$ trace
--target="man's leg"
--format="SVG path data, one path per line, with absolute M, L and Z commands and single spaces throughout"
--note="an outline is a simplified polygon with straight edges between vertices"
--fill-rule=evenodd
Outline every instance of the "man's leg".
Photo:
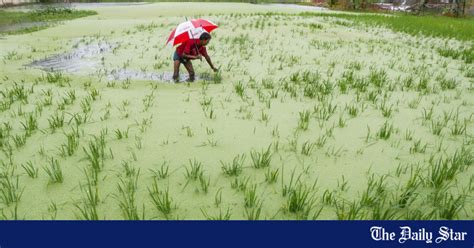
M 175 82 L 179 81 L 179 73 L 180 61 L 178 60 L 174 60 L 174 68 L 173 79 Z
M 195 75 L 192 63 L 191 64 L 191 60 L 188 60 L 184 65 L 187 70 L 189 74 L 189 81 L 191 81 L 191 82 L 195 80 Z

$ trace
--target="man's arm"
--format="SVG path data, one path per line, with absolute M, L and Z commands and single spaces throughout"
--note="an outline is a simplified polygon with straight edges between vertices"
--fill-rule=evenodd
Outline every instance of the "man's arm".
M 207 54 L 205 55 L 204 56 L 207 62 L 211 68 L 212 69 L 215 71 L 217 71 L 217 68 L 215 68 L 209 56 Z

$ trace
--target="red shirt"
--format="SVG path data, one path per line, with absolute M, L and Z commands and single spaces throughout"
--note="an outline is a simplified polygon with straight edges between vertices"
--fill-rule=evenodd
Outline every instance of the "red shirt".
M 183 52 L 184 53 L 188 55 L 196 56 L 197 55 L 196 46 L 198 50 L 198 51 L 201 55 L 205 56 L 209 55 L 207 53 L 206 47 L 199 44 L 199 39 L 191 39 L 184 42 L 176 48 L 176 51 L 177 53 L 180 57 L 183 56 Z

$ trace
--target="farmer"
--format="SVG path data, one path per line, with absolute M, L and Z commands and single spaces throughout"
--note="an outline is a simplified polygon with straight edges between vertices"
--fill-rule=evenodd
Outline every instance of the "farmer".
M 173 80 L 178 83 L 179 79 L 179 69 L 181 62 L 185 67 L 189 74 L 189 81 L 193 82 L 195 78 L 195 74 L 191 60 L 196 59 L 202 59 L 202 55 L 204 57 L 211 68 L 214 72 L 217 72 L 217 68 L 213 65 L 205 47 L 209 42 L 211 38 L 211 34 L 205 32 L 200 35 L 199 39 L 191 39 L 184 42 L 179 46 L 176 49 L 173 56 L 174 63 L 174 67 Z

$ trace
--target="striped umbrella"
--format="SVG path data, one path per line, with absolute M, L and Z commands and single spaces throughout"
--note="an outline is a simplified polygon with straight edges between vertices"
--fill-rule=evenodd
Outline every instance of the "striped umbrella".
M 217 25 L 212 22 L 208 20 L 202 19 L 195 19 L 186 21 L 178 25 L 171 33 L 167 41 L 167 45 L 174 46 L 182 43 L 190 39 L 199 38 L 202 33 L 207 32 L 209 33 L 218 27 Z

